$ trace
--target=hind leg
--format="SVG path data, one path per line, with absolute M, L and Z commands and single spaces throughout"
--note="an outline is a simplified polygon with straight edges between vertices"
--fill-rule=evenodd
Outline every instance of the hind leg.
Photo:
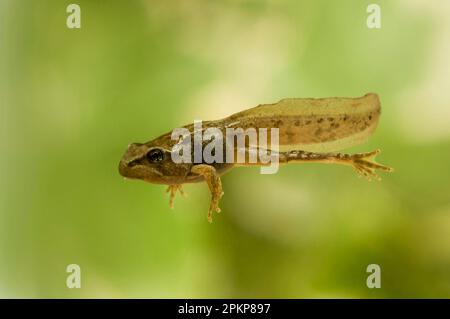
M 279 156 L 280 163 L 287 163 L 294 162 L 298 163 L 305 162 L 310 162 L 334 164 L 340 164 L 352 166 L 360 176 L 365 176 L 368 180 L 375 179 L 380 180 L 380 178 L 376 172 L 377 169 L 392 173 L 393 169 L 387 166 L 375 162 L 374 157 L 381 152 L 378 150 L 366 153 L 349 154 L 337 153 L 316 153 L 301 151 L 294 151 L 296 150 L 280 154 L 280 158 Z

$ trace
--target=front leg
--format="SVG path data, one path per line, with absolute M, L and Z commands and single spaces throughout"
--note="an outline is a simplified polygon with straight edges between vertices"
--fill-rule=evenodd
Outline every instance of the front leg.
M 191 172 L 195 174 L 202 175 L 207 183 L 211 193 L 211 201 L 210 206 L 207 217 L 209 222 L 212 222 L 212 212 L 215 211 L 218 213 L 221 211 L 218 205 L 220 200 L 223 195 L 222 187 L 220 178 L 217 173 L 214 167 L 210 165 L 203 164 L 199 164 L 192 167 Z
M 174 206 L 174 199 L 177 192 L 178 191 L 179 191 L 181 195 L 186 196 L 182 188 L 182 185 L 180 184 L 172 184 L 174 185 L 169 185 L 165 192 L 169 193 L 170 192 L 169 206 L 172 210 Z

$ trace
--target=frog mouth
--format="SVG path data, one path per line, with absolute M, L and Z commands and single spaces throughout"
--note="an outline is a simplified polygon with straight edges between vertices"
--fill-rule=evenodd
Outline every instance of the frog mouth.
M 119 172 L 123 177 L 128 178 L 136 179 L 140 179 L 144 176 L 141 176 L 140 172 L 147 171 L 147 172 L 148 173 L 144 175 L 150 175 L 157 176 L 159 177 L 164 175 L 156 169 L 147 166 L 142 164 L 139 160 L 134 160 L 130 162 L 127 162 L 123 160 L 122 159 L 119 163 Z

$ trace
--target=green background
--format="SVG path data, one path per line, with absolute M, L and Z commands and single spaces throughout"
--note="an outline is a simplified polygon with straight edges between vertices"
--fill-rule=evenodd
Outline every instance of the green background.
M 331 298 L 450 297 L 450 89 L 450 7 L 447 1 L 127 1 L 76 1 L 81 7 L 81 29 L 66 28 L 68 1 L 0 1 L 0 101 L 1 105 L 0 208 L 0 297 L 91 298 L 214 298 L 218 297 Z M 125 180 L 118 174 L 118 163 L 129 142 L 144 142 L 196 119 L 217 119 L 252 106 L 291 97 L 360 96 L 368 92 L 379 93 L 383 109 L 379 127 L 369 142 L 348 151 L 369 151 L 381 147 L 379 161 L 397 169 L 379 182 L 368 182 L 346 167 L 312 164 L 285 166 L 276 175 L 261 175 L 257 168 L 237 168 L 222 178 L 225 194 L 221 203 L 222 211 L 211 225 L 205 220 L 210 196 L 205 184 L 185 185 L 188 198 L 176 197 L 174 210 L 170 210 L 164 186 Z M 82 289 L 66 288 L 66 266 L 73 263 L 81 266 Z M 367 29 L 367 5 L 373 2 L 381 5 L 382 29 Z M 381 265 L 381 289 L 367 289 L 368 264 Z

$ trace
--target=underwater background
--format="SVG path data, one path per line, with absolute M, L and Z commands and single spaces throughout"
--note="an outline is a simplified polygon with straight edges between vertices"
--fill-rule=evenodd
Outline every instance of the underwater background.
M 317 1 L 234 0 L 212 1 L 50 1 L 0 0 L 0 99 L 1 109 L 0 203 L 0 298 L 387 298 L 450 297 L 450 2 L 437 0 Z M 258 168 L 238 168 L 223 176 L 224 197 L 221 202 L 222 214 L 215 214 L 211 225 L 206 218 L 210 195 L 206 184 L 184 185 L 189 197 L 176 197 L 174 210 L 169 209 L 164 186 L 123 179 L 118 172 L 118 163 L 129 142 L 144 142 L 198 119 L 217 119 L 262 103 L 272 103 L 286 97 L 360 96 L 375 91 L 383 103 L 379 127 L 367 143 L 345 151 L 352 152 L 383 150 L 377 160 L 396 169 L 392 174 L 381 173 L 382 182 L 367 182 L 346 166 L 308 164 L 284 166 L 276 175 L 261 175 Z M 66 266 L 77 263 L 81 268 L 81 289 L 66 288 Z M 81 29 L 66 28 L 67 6 L 76 2 L 81 8 Z M 381 29 L 368 29 L 366 7 L 373 2 L 381 6 Z M 381 266 L 381 289 L 369 289 L 366 285 L 368 264 Z

